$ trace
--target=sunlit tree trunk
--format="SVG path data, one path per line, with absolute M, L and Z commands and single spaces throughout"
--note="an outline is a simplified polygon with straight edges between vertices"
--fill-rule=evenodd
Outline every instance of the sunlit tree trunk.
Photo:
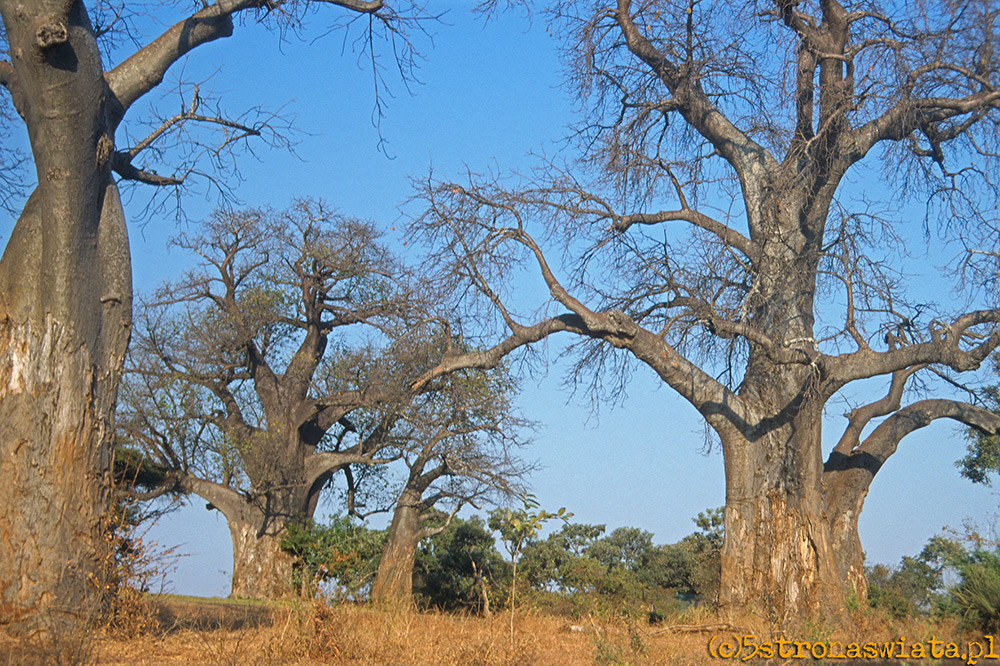
M 273 524 L 263 529 L 263 515 L 259 524 L 233 520 L 228 520 L 233 546 L 233 565 L 231 597 L 242 598 L 276 599 L 292 596 L 295 591 L 293 583 L 293 568 L 296 560 L 291 554 L 280 547 L 285 526 Z
M 0 482 L 4 495 L 0 505 L 0 598 L 3 614 L 25 628 L 81 627 L 97 613 L 104 590 L 103 568 L 111 556 L 101 531 L 107 499 L 113 407 L 131 323 L 131 281 L 128 241 L 121 204 L 107 164 L 114 148 L 106 119 L 107 96 L 96 40 L 81 2 L 36 2 L 28 3 L 0 2 L 14 72 L 7 77 L 16 107 L 26 123 L 39 181 L 15 226 L 0 264 Z
M 187 477 L 181 481 L 184 488 L 208 500 L 210 508 L 218 509 L 226 518 L 233 544 L 233 561 L 231 596 L 240 598 L 271 599 L 286 598 L 299 594 L 294 578 L 297 561 L 295 556 L 281 547 L 289 524 L 310 519 L 316 502 L 311 502 L 307 484 L 286 482 L 282 488 L 259 494 L 242 493 L 222 485 L 193 477 Z
M 800 417 L 794 425 L 755 442 L 730 443 L 726 455 L 725 541 L 721 556 L 720 604 L 724 607 L 744 608 L 784 622 L 803 612 L 813 613 L 821 609 L 835 616 L 845 608 L 846 595 L 851 590 L 864 597 L 864 577 L 844 578 L 843 571 L 861 572 L 860 553 L 839 550 L 834 540 L 821 481 L 822 464 L 819 458 L 819 422 Z M 773 465 L 769 461 L 786 460 L 785 465 Z M 803 429 L 800 433 L 788 432 L 797 428 Z M 806 459 L 795 460 L 803 452 Z
M 420 522 L 419 497 L 405 492 L 395 508 L 386 544 L 381 557 L 376 577 L 371 594 L 372 601 L 382 603 L 405 604 L 412 603 L 414 559 L 419 542 L 423 536 Z

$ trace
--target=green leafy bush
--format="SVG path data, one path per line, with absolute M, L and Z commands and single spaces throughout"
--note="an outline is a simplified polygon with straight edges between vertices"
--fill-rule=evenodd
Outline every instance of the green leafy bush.
M 963 619 L 969 624 L 985 632 L 993 632 L 1000 631 L 1000 552 L 978 550 L 972 552 L 968 560 L 957 567 L 961 580 L 952 590 L 952 597 Z
M 328 524 L 322 525 L 310 519 L 306 522 L 289 524 L 281 546 L 297 558 L 293 582 L 304 596 L 312 596 L 323 588 L 339 597 L 351 599 L 366 596 L 377 569 L 386 538 L 384 531 L 372 530 L 347 516 L 334 515 L 329 518 Z
M 510 568 L 495 547 L 495 541 L 481 518 L 475 516 L 468 520 L 453 519 L 451 527 L 443 533 L 422 542 L 418 548 L 414 565 L 414 596 L 420 606 L 446 610 L 467 609 L 484 610 L 484 593 L 490 604 L 502 603 L 509 588 Z

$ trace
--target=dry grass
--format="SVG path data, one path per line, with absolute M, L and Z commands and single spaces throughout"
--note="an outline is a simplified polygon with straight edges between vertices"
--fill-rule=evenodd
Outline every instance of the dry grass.
M 382 666 L 527 666 L 536 664 L 576 666 L 692 666 L 711 662 L 706 645 L 713 634 L 728 637 L 752 634 L 762 641 L 784 638 L 812 641 L 890 641 L 903 636 L 910 642 L 932 637 L 965 640 L 955 625 L 911 619 L 897 624 L 871 612 L 857 617 L 853 629 L 809 624 L 794 632 L 784 632 L 760 618 L 721 617 L 701 608 L 670 616 L 661 626 L 618 618 L 591 617 L 582 620 L 528 613 L 517 617 L 515 639 L 511 644 L 506 615 L 486 618 L 341 605 L 301 604 L 263 606 L 259 604 L 209 603 L 197 600 L 152 598 L 136 610 L 136 621 L 108 627 L 87 637 L 86 650 L 55 659 L 51 650 L 9 637 L 0 637 L 0 666 L 55 663 L 136 666 L 248 666 L 321 665 Z M 806 663 L 800 659 L 782 663 Z

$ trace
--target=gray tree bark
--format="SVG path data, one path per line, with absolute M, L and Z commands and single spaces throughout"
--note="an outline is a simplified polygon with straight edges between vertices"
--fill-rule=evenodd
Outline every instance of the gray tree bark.
M 413 573 L 415 554 L 420 541 L 428 535 L 422 530 L 419 504 L 420 496 L 410 491 L 404 491 L 395 508 L 386 543 L 371 592 L 371 600 L 377 603 L 408 604 L 413 603 Z
M 0 264 L 0 471 L 5 496 L 0 503 L 0 600 L 3 615 L 25 630 L 81 626 L 98 612 L 104 588 L 103 568 L 111 557 L 102 532 L 108 489 L 113 406 L 131 323 L 131 278 L 128 241 L 122 208 L 108 165 L 113 148 L 100 54 L 82 2 L 44 1 L 29 3 L 3 1 L 0 6 L 12 58 L 5 71 L 8 87 L 27 128 L 39 181 L 14 228 Z

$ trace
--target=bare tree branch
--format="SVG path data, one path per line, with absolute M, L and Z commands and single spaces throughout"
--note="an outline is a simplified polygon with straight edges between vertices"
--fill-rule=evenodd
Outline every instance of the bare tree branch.
M 112 126 L 117 125 L 134 102 L 160 84 L 166 72 L 176 61 L 195 48 L 218 39 L 231 36 L 234 28 L 233 17 L 240 12 L 267 6 L 272 10 L 282 4 L 281 0 L 265 2 L 258 0 L 219 0 L 172 26 L 161 35 L 105 75 L 110 90 L 118 104 L 117 117 L 112 118 Z M 383 7 L 382 0 L 314 0 L 341 6 L 353 11 L 363 13 L 374 13 Z

